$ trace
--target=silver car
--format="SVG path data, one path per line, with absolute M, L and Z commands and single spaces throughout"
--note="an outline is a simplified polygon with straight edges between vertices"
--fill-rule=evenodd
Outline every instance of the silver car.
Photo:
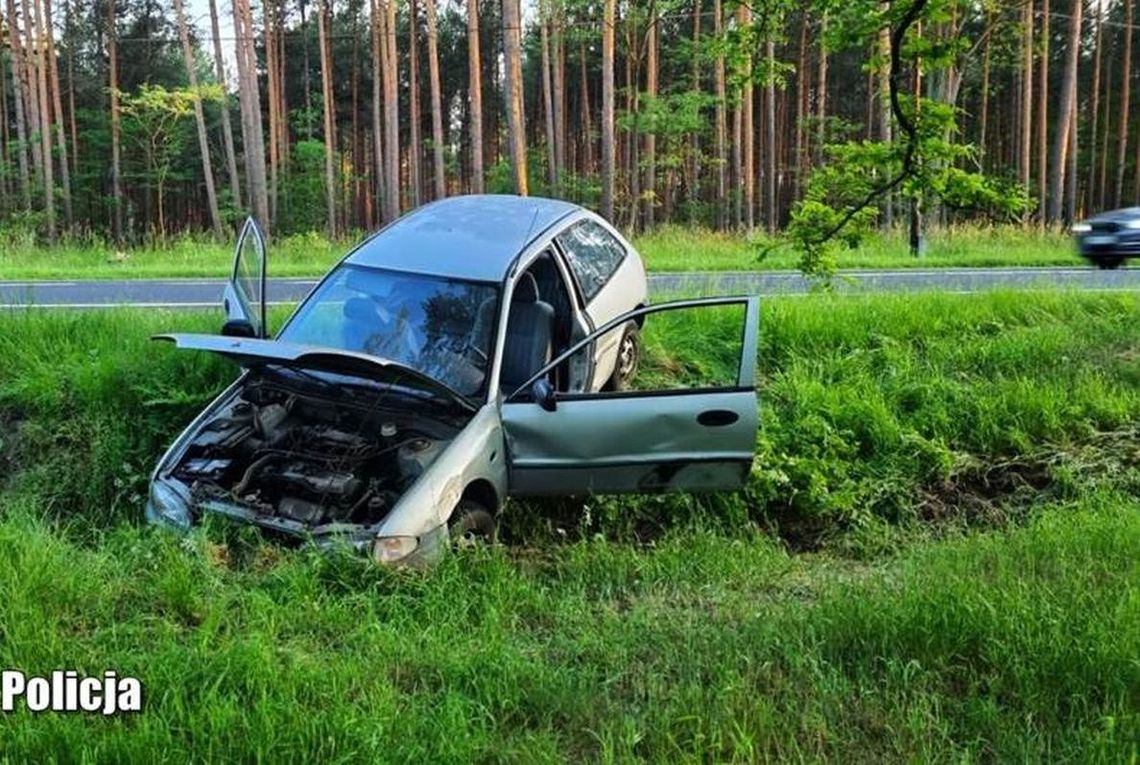
M 408 214 L 360 244 L 325 276 L 271 340 L 266 325 L 266 249 L 261 230 L 251 218 L 242 229 L 224 299 L 227 320 L 221 335 L 161 335 L 179 348 L 211 351 L 238 361 L 244 370 L 178 437 L 153 472 L 146 513 L 150 521 L 185 531 L 205 513 L 220 514 L 320 546 L 347 545 L 383 563 L 422 564 L 436 559 L 453 539 L 494 538 L 496 513 L 508 496 L 735 489 L 749 474 L 756 441 L 755 349 L 758 330 L 758 300 L 747 297 L 703 299 L 648 305 L 645 269 L 635 249 L 601 217 L 567 202 L 507 196 L 472 196 L 444 199 Z M 733 308 L 739 325 L 727 380 L 697 387 L 634 386 L 647 322 Z

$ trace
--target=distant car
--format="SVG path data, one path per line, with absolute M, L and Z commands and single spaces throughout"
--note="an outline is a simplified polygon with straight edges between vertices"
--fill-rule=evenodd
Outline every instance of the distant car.
M 758 329 L 757 298 L 718 298 L 647 305 L 647 277 L 638 253 L 618 232 L 593 213 L 561 201 L 503 196 L 470 196 L 439 201 L 412 212 L 366 240 L 331 270 L 298 307 L 273 340 L 266 335 L 265 238 L 252 218 L 244 225 L 224 298 L 227 320 L 221 335 L 162 335 L 179 348 L 211 351 L 238 361 L 245 370 L 174 442 L 153 472 L 145 515 L 154 523 L 185 530 L 206 513 L 220 514 L 323 547 L 343 543 L 384 563 L 418 564 L 432 561 L 455 539 L 494 538 L 496 513 L 507 496 L 740 488 L 748 474 L 756 442 L 755 348 Z M 644 392 L 626 390 L 638 367 L 640 330 L 649 316 L 669 311 L 710 309 L 730 305 L 742 309 L 738 375 L 725 387 Z
M 1140 256 L 1140 206 L 1102 213 L 1072 226 L 1072 232 L 1076 238 L 1081 255 L 1090 260 L 1094 264 L 1103 269 L 1115 269 L 1122 265 L 1127 258 Z

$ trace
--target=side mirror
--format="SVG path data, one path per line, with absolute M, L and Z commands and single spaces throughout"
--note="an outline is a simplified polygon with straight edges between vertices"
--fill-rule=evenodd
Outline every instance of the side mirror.
M 222 328 L 221 333 L 224 336 L 248 338 L 254 338 L 257 336 L 253 326 L 250 322 L 243 319 L 232 319 L 226 321 Z
M 550 412 L 555 411 L 557 407 L 556 398 L 556 392 L 548 379 L 541 378 L 533 383 L 531 392 L 535 402 L 544 410 Z

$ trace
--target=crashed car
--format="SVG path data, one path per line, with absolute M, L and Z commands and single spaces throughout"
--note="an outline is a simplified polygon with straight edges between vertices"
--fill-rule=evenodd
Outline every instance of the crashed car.
M 154 523 L 186 531 L 205 514 L 220 514 L 321 548 L 344 544 L 383 563 L 431 563 L 456 540 L 494 539 L 497 511 L 509 496 L 735 489 L 743 485 L 752 461 L 758 428 L 754 372 L 759 303 L 750 297 L 700 299 L 648 305 L 645 269 L 635 249 L 605 221 L 587 210 L 561 201 L 505 196 L 470 196 L 437 201 L 404 216 L 355 248 L 318 283 L 272 339 L 266 324 L 266 248 L 262 232 L 251 218 L 242 230 L 223 300 L 227 319 L 220 335 L 174 334 L 157 336 L 182 349 L 208 351 L 238 361 L 243 371 L 178 437 L 153 472 L 145 515 Z M 668 313 L 736 308 L 731 373 L 716 385 L 640 390 L 634 386 L 645 325 Z

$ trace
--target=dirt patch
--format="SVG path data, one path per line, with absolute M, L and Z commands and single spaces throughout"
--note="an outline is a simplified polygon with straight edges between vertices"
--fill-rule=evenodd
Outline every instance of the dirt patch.
M 1065 487 L 1059 485 L 1058 476 L 1064 475 L 1066 487 L 1087 480 L 1107 479 L 1115 481 L 1128 480 L 1140 463 L 1140 426 L 1117 431 L 1101 432 L 1074 444 L 1046 447 L 1028 456 L 993 462 L 974 461 L 942 481 L 922 487 L 918 493 L 917 509 L 921 520 L 935 524 L 952 520 L 963 520 L 971 523 L 1004 524 L 1030 504 L 1054 497 Z

